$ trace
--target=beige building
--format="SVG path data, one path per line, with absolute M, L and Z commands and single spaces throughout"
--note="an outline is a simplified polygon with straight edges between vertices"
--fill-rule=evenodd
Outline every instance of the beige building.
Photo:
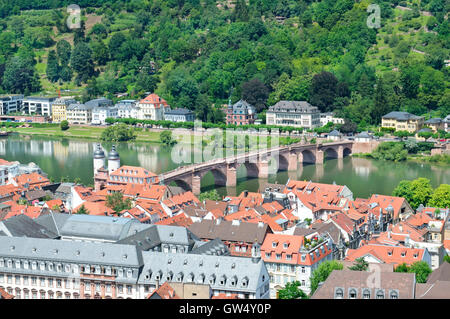
M 390 112 L 382 117 L 382 122 L 381 126 L 388 128 L 395 128 L 396 131 L 407 131 L 411 133 L 415 133 L 423 127 L 424 123 L 424 117 L 414 115 L 407 112 Z
M 67 108 L 67 121 L 71 124 L 90 124 L 92 121 L 92 107 L 88 106 L 89 105 L 80 104 L 76 103 L 78 104 L 70 104 Z
M 52 118 L 52 122 L 57 123 L 59 123 L 64 120 L 67 120 L 67 107 L 71 104 L 77 103 L 76 102 L 76 101 L 72 99 L 58 98 L 53 102 L 52 107 L 52 112 L 51 114 Z
M 269 109 L 266 113 L 266 124 L 269 125 L 289 126 L 298 127 L 303 127 L 308 129 L 312 129 L 320 126 L 320 112 L 318 108 L 305 101 L 279 101 L 279 102 L 269 108 Z
M 164 115 L 166 110 L 170 110 L 170 107 L 166 101 L 157 95 L 153 93 L 138 102 L 137 106 L 138 108 L 138 119 L 143 120 L 156 120 L 154 121 L 164 120 Z
M 439 130 L 443 130 L 445 129 L 444 120 L 443 120 L 440 118 L 432 118 L 424 122 L 424 125 L 430 127 L 433 132 L 435 133 Z

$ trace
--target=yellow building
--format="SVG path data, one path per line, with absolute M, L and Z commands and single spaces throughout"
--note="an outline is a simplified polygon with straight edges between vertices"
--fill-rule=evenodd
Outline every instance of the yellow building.
M 52 122 L 57 123 L 59 123 L 64 120 L 67 120 L 67 108 L 69 104 L 76 103 L 76 101 L 72 99 L 57 98 L 53 103 L 52 106 Z
M 414 115 L 407 112 L 390 112 L 382 117 L 382 122 L 381 126 L 388 128 L 395 128 L 396 131 L 407 131 L 411 133 L 415 133 L 423 127 L 424 123 L 424 117 Z
M 431 130 L 435 133 L 439 130 L 443 130 L 445 129 L 444 120 L 443 120 L 440 118 L 432 118 L 424 122 L 425 125 L 431 128 Z

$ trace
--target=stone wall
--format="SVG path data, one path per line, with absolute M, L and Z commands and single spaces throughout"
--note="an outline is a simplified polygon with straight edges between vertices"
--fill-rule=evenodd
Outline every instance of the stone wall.
M 353 154 L 362 153 L 370 153 L 378 146 L 380 142 L 378 141 L 373 140 L 369 142 L 355 142 L 353 143 L 352 152 Z

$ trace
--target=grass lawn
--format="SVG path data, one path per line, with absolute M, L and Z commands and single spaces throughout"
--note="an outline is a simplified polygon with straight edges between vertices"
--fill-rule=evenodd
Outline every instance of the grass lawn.
M 106 129 L 102 127 L 93 127 L 75 126 L 71 126 L 67 131 L 61 131 L 60 126 L 55 127 L 37 128 L 8 128 L 8 131 L 16 132 L 20 134 L 27 135 L 35 135 L 48 136 L 63 137 L 84 138 L 95 139 L 100 140 L 101 133 Z M 148 142 L 159 143 L 160 132 L 150 131 L 138 131 L 137 134 L 136 142 Z

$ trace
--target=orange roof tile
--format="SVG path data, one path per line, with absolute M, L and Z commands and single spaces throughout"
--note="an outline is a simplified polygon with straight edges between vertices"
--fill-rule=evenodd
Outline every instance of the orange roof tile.
M 358 258 L 366 256 L 371 255 L 378 259 L 382 262 L 389 264 L 399 265 L 404 263 L 409 264 L 422 260 L 424 253 L 424 249 L 414 248 L 409 248 L 401 246 L 395 246 L 381 245 L 369 244 L 360 247 L 357 249 L 349 249 L 347 253 L 345 260 L 354 261 Z
M 168 103 L 163 99 L 158 96 L 157 94 L 153 93 L 142 99 L 139 102 L 139 104 L 154 104 L 155 106 L 155 108 L 160 108 L 161 104 L 164 107 L 168 107 Z

